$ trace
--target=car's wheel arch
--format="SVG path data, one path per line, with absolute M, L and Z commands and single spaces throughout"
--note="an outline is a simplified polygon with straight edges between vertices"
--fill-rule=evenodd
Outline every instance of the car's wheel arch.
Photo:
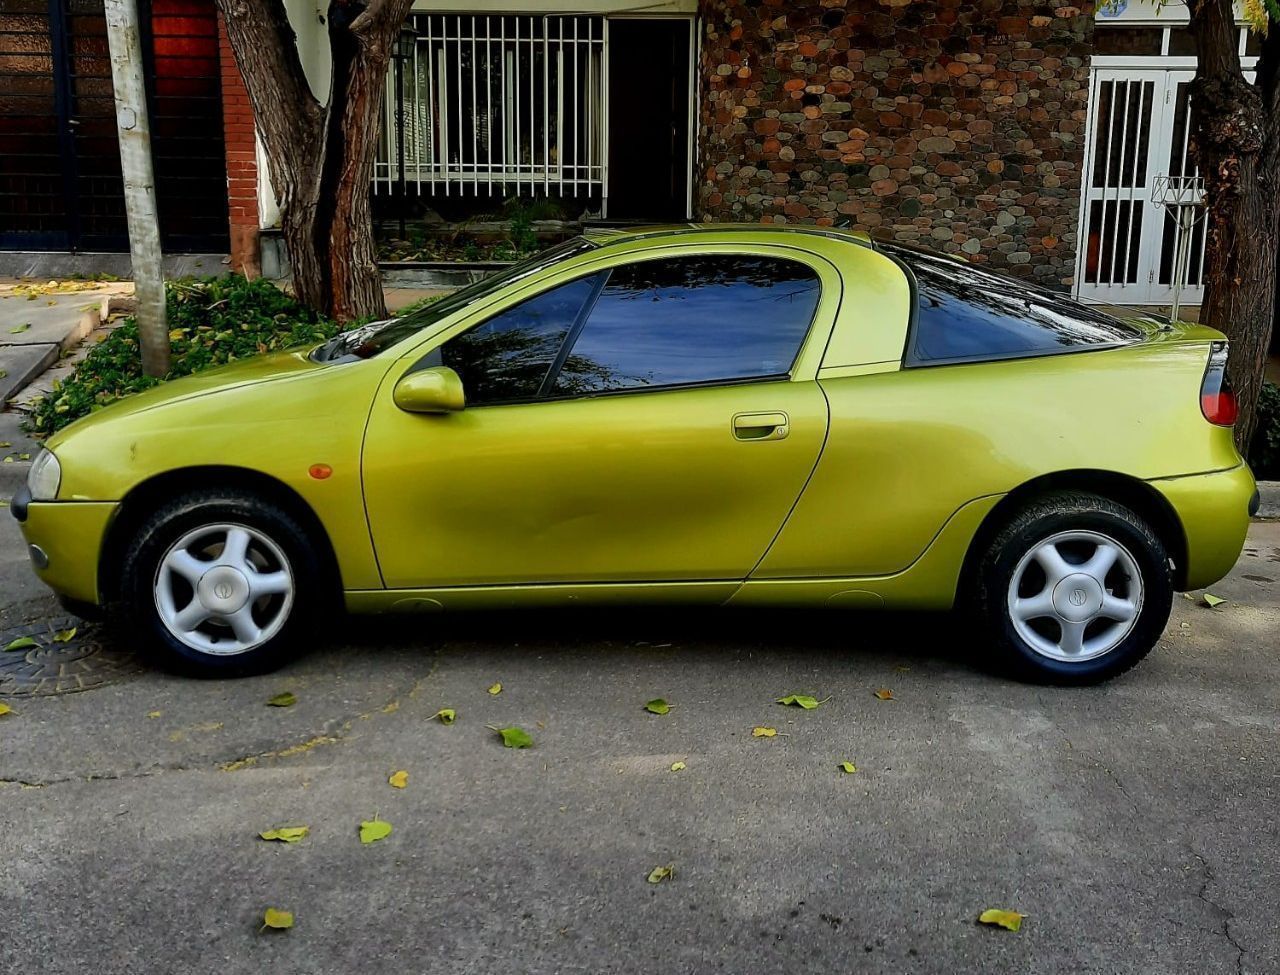
M 1138 478 L 1118 472 L 1092 469 L 1073 469 L 1046 474 L 1022 483 L 1005 495 L 988 513 L 970 542 L 961 575 L 962 585 L 976 577 L 978 565 L 998 533 L 1020 512 L 1036 500 L 1060 492 L 1082 492 L 1097 495 L 1128 507 L 1145 520 L 1160 539 L 1173 563 L 1173 576 L 1176 588 L 1183 589 L 1187 563 L 1187 539 L 1180 518 L 1167 499 L 1149 484 Z
M 318 551 L 322 553 L 324 578 L 337 594 L 341 589 L 341 578 L 335 551 L 323 523 L 309 503 L 291 487 L 278 479 L 251 469 L 229 466 L 197 466 L 166 471 L 141 482 L 127 492 L 108 527 L 101 549 L 98 568 L 99 598 L 104 605 L 118 596 L 120 581 L 116 572 L 134 533 L 156 507 L 188 491 L 216 489 L 249 493 L 275 503 L 294 516 L 314 540 Z

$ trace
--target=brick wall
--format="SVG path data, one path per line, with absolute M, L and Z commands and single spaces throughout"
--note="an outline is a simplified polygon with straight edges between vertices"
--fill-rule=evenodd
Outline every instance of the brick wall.
M 1069 285 L 1073 276 L 1093 14 L 1059 0 L 867 0 L 701 0 L 703 27 L 698 210 L 703 219 L 832 224 L 847 220 L 873 234 L 920 243 L 1056 286 Z
M 232 268 L 250 276 L 260 276 L 259 221 L 256 151 L 253 112 L 230 46 L 222 19 L 219 15 L 219 49 L 220 53 L 230 233 L 230 254 Z

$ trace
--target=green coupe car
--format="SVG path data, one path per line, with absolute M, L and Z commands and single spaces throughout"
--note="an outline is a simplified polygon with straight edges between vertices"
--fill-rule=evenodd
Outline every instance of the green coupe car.
M 1239 557 L 1257 491 L 1231 439 L 1236 404 L 1225 380 L 1226 342 L 1214 329 L 1141 317 L 1115 318 L 1055 293 L 937 254 L 868 242 L 839 229 L 706 225 L 588 233 L 403 317 L 349 331 L 320 346 L 270 355 L 180 379 L 116 403 L 52 436 L 13 505 L 38 575 L 80 613 L 103 607 L 124 614 L 160 662 L 196 673 L 247 673 L 275 667 L 306 643 L 299 637 L 340 604 L 357 613 L 572 604 L 641 603 L 959 610 L 979 620 L 989 654 L 1025 678 L 1067 684 L 1094 683 L 1130 668 L 1152 648 L 1167 622 L 1173 593 L 1218 581 Z

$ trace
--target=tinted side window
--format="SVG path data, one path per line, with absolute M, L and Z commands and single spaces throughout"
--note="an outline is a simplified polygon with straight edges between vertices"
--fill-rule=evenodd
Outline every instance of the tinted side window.
M 553 363 L 564 340 L 598 281 L 592 276 L 563 285 L 524 301 L 445 343 L 441 348 L 441 363 L 457 371 L 462 380 L 468 403 L 478 405 L 535 398 Z
M 1048 354 L 1095 346 L 1107 346 L 1132 342 L 1139 333 L 1120 321 L 1062 295 L 938 255 L 885 244 L 883 249 L 906 264 L 915 275 L 918 293 L 918 312 L 907 352 L 907 364 L 923 364 Z
M 787 375 L 812 322 L 820 296 L 820 283 L 814 270 L 797 262 L 773 258 L 725 255 L 648 261 L 614 268 L 555 382 L 553 392 L 562 395 Z

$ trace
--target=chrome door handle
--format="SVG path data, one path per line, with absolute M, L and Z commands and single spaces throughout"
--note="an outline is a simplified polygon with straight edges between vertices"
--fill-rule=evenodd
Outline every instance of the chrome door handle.
M 734 416 L 732 423 L 734 438 L 744 441 L 760 441 L 781 440 L 789 435 L 789 418 L 785 412 L 768 412 L 766 413 L 742 413 Z

